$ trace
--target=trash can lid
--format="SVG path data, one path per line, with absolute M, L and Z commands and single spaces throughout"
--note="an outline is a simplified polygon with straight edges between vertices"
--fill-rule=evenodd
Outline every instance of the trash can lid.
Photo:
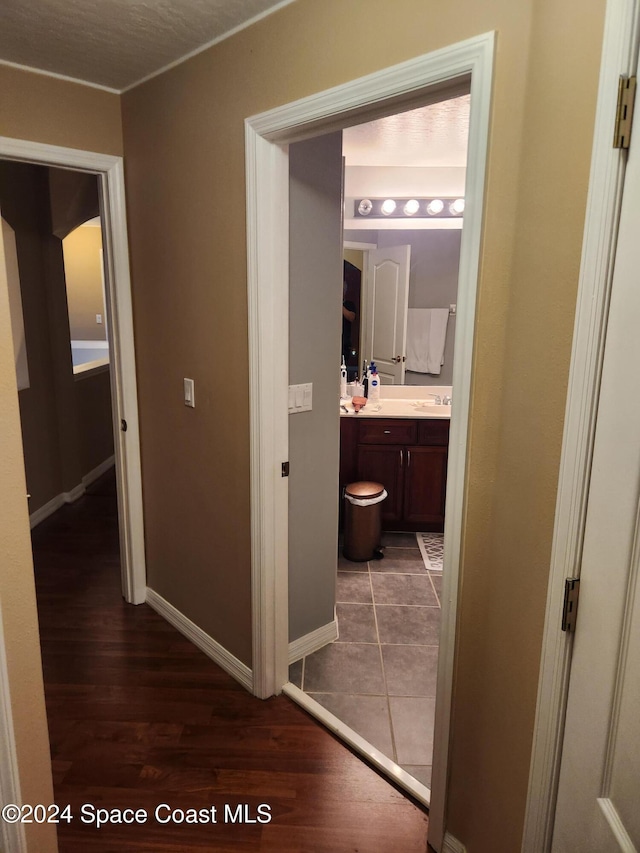
M 350 496 L 361 499 L 365 499 L 379 497 L 384 491 L 384 486 L 378 482 L 364 481 L 360 481 L 349 484 L 345 488 L 345 493 Z

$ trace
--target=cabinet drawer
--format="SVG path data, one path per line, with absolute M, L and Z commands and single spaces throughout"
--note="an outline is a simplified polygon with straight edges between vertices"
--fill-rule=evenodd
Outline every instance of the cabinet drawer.
M 403 419 L 363 419 L 358 422 L 358 440 L 360 444 L 417 444 L 417 430 L 415 420 Z
M 424 419 L 418 421 L 418 438 L 417 443 L 423 445 L 434 445 L 447 446 L 449 439 L 449 429 L 450 423 L 448 419 Z

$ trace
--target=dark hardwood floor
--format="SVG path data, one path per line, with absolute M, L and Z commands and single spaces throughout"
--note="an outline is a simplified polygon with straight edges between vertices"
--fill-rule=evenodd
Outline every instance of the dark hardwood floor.
M 128 606 L 121 598 L 114 479 L 107 473 L 79 502 L 63 508 L 33 531 L 40 628 L 56 800 L 60 807 L 71 804 L 72 822 L 59 824 L 60 853 L 129 853 L 185 853 L 189 851 L 297 853 L 426 853 L 427 815 L 283 695 L 263 702 L 254 698 L 146 605 Z M 83 805 L 86 820 L 93 821 L 97 809 L 119 809 L 103 827 L 81 821 Z M 126 809 L 139 810 L 140 823 L 113 823 Z M 209 823 L 189 823 L 189 818 L 205 820 Z

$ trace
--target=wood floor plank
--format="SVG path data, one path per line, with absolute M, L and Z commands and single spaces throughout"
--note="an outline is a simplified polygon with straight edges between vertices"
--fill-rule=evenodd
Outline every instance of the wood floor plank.
M 108 473 L 78 503 L 65 507 L 32 531 L 44 673 L 56 801 L 61 806 L 70 804 L 74 819 L 59 825 L 60 853 L 244 853 L 426 853 L 427 813 L 359 759 L 314 720 L 283 695 L 262 702 L 251 695 L 146 605 L 130 606 L 121 600 L 114 480 Z M 99 829 L 80 820 L 82 808 L 144 809 L 149 817 L 143 824 L 126 825 L 110 822 Z M 216 824 L 162 823 L 154 817 L 159 802 L 183 811 L 217 808 Z M 239 805 L 248 820 L 256 820 L 261 803 L 270 807 L 270 823 L 224 822 L 225 806 L 233 818 Z

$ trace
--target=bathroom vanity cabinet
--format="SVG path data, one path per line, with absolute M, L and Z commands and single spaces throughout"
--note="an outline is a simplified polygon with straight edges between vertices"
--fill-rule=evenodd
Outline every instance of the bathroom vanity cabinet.
M 386 529 L 413 531 L 443 531 L 449 427 L 448 419 L 368 418 L 355 416 L 341 419 L 340 487 L 356 480 L 370 480 L 382 483 L 389 494 L 381 508 L 382 526 Z

